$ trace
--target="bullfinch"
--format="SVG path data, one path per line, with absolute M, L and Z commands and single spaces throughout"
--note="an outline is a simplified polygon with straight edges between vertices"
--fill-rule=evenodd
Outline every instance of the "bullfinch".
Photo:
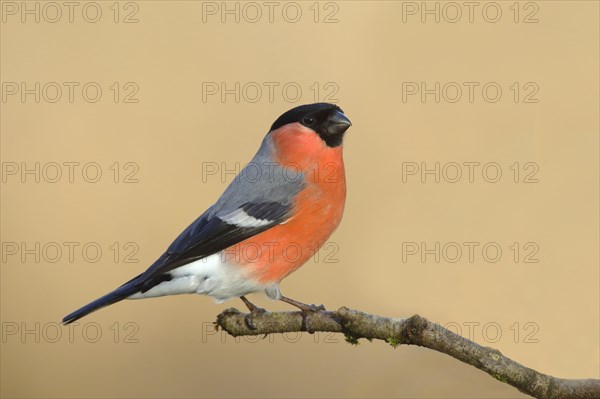
M 282 295 L 278 286 L 282 280 L 301 266 L 323 245 L 340 223 L 345 205 L 346 188 L 342 149 L 344 134 L 352 124 L 337 105 L 326 103 L 316 103 L 294 107 L 275 120 L 253 159 L 240 172 L 217 201 L 182 232 L 159 258 L 144 272 L 109 293 L 64 317 L 63 323 L 69 324 L 92 312 L 125 299 L 137 299 L 179 294 L 204 294 L 212 297 L 218 302 L 239 296 L 252 312 L 257 309 L 245 296 L 250 293 L 264 291 L 268 297 L 285 302 L 300 308 L 303 314 L 315 309 L 313 305 L 307 305 Z

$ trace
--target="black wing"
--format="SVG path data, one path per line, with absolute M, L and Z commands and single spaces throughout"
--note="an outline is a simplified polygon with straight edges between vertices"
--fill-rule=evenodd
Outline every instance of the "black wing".
M 260 233 L 287 220 L 292 206 L 274 202 L 261 202 L 259 203 L 246 203 L 237 209 L 260 223 L 238 223 L 227 221 L 226 215 L 220 215 L 212 214 L 210 209 L 197 219 L 180 234 L 161 257 L 143 273 L 134 279 L 143 293 L 158 284 L 171 278 L 166 273 L 178 267 L 219 252 Z

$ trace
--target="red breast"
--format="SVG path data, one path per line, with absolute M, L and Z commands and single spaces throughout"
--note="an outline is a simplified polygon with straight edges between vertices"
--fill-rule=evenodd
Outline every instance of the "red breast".
M 228 261 L 243 265 L 252 269 L 251 274 L 262 283 L 278 282 L 309 260 L 327 240 L 340 223 L 345 205 L 346 189 L 345 175 L 342 154 L 342 146 L 330 147 L 313 131 L 297 123 L 292 123 L 271 132 L 271 137 L 275 148 L 274 162 L 295 171 L 303 171 L 306 186 L 293 200 L 294 210 L 290 220 L 242 242 L 226 251 Z

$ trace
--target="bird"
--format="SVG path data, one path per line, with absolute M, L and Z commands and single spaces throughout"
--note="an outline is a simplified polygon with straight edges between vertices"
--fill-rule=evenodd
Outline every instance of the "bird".
M 270 299 L 282 301 L 299 308 L 304 317 L 321 308 L 300 302 L 282 295 L 280 288 L 281 281 L 309 260 L 326 241 L 341 222 L 346 198 L 346 182 L 343 158 L 343 142 L 346 131 L 352 124 L 340 107 L 329 103 L 314 103 L 297 106 L 284 113 L 274 121 L 253 158 L 236 176 L 215 203 L 190 224 L 148 269 L 114 290 L 64 317 L 62 323 L 69 324 L 97 310 L 126 299 L 139 299 L 180 294 L 201 294 L 212 297 L 217 303 L 239 297 L 251 312 L 262 310 L 245 297 L 251 293 L 263 291 Z

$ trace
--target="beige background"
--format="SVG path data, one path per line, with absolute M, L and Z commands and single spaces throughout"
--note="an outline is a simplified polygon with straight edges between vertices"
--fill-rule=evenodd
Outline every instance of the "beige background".
M 524 395 L 471 367 L 425 349 L 364 342 L 353 348 L 337 336 L 318 335 L 235 342 L 232 338 L 212 334 L 209 328 L 216 314 L 239 300 L 217 305 L 205 297 L 183 296 L 121 303 L 83 319 L 70 336 L 66 326 L 56 340 L 56 323 L 67 313 L 110 290 L 146 268 L 187 225 L 216 199 L 233 176 L 202 178 L 203 162 L 224 162 L 227 168 L 249 160 L 275 117 L 295 105 L 315 101 L 308 86 L 333 82 L 340 88 L 335 97 L 353 122 L 344 147 L 349 189 L 344 221 L 331 239 L 339 262 L 312 261 L 282 284 L 283 291 L 293 298 L 334 308 L 343 305 L 398 318 L 418 313 L 442 324 L 462 327 L 462 333 L 482 344 L 493 346 L 512 358 L 545 373 L 571 378 L 599 377 L 598 166 L 598 2 L 591 1 L 520 4 L 520 23 L 513 22 L 512 2 L 498 2 L 504 14 L 497 24 L 484 21 L 480 2 L 471 24 L 466 13 L 457 24 L 402 14 L 403 2 L 337 2 L 337 23 L 322 24 L 326 4 L 320 3 L 320 23 L 313 22 L 312 2 L 299 2 L 304 14 L 297 24 L 286 22 L 278 12 L 255 23 L 209 16 L 204 23 L 201 1 L 139 1 L 136 23 L 122 24 L 123 15 L 135 9 L 120 3 L 119 23 L 113 23 L 112 2 L 99 2 L 103 12 L 100 22 L 86 23 L 77 7 L 73 22 L 20 21 L 20 16 L 6 15 L 1 30 L 1 80 L 6 83 L 97 82 L 104 91 L 98 103 L 87 103 L 76 89 L 73 104 L 65 92 L 57 103 L 10 95 L 1 104 L 2 161 L 45 165 L 51 162 L 98 162 L 104 175 L 98 183 L 86 183 L 78 172 L 71 184 L 65 175 L 57 184 L 9 175 L 2 185 L 2 243 L 80 243 L 71 263 L 66 252 L 53 264 L 46 253 L 39 261 L 5 253 L 1 271 L 2 328 L 1 393 L 3 397 L 459 397 L 518 398 Z M 418 175 L 402 180 L 402 163 L 497 162 L 504 172 L 499 183 L 487 183 L 478 173 L 472 182 L 420 182 Z M 402 83 L 497 82 L 504 91 L 500 102 L 486 102 L 477 90 L 472 104 L 465 93 L 457 104 L 413 96 L 402 102 Z M 301 100 L 290 104 L 277 90 L 271 103 L 264 92 L 260 101 L 202 99 L 202 83 L 295 82 L 304 90 Z M 410 255 L 403 263 L 402 248 L 405 243 L 497 242 L 504 254 L 498 263 L 486 262 L 478 251 L 472 264 L 465 255 L 456 263 Z M 136 82 L 138 103 L 113 103 L 111 83 Z M 110 164 L 136 162 L 138 183 L 114 183 Z M 514 183 L 510 164 L 536 162 L 538 183 Z M 113 242 L 138 244 L 137 264 L 114 259 L 109 247 Z M 537 103 L 513 102 L 512 83 L 537 83 Z M 536 263 L 515 262 L 510 247 L 515 242 L 537 244 Z M 82 258 L 81 245 L 95 241 L 104 251 L 96 264 Z M 256 294 L 252 299 L 270 309 L 289 309 Z M 521 22 L 536 6 L 538 23 Z M 95 329 L 99 327 L 102 337 L 94 344 Z

